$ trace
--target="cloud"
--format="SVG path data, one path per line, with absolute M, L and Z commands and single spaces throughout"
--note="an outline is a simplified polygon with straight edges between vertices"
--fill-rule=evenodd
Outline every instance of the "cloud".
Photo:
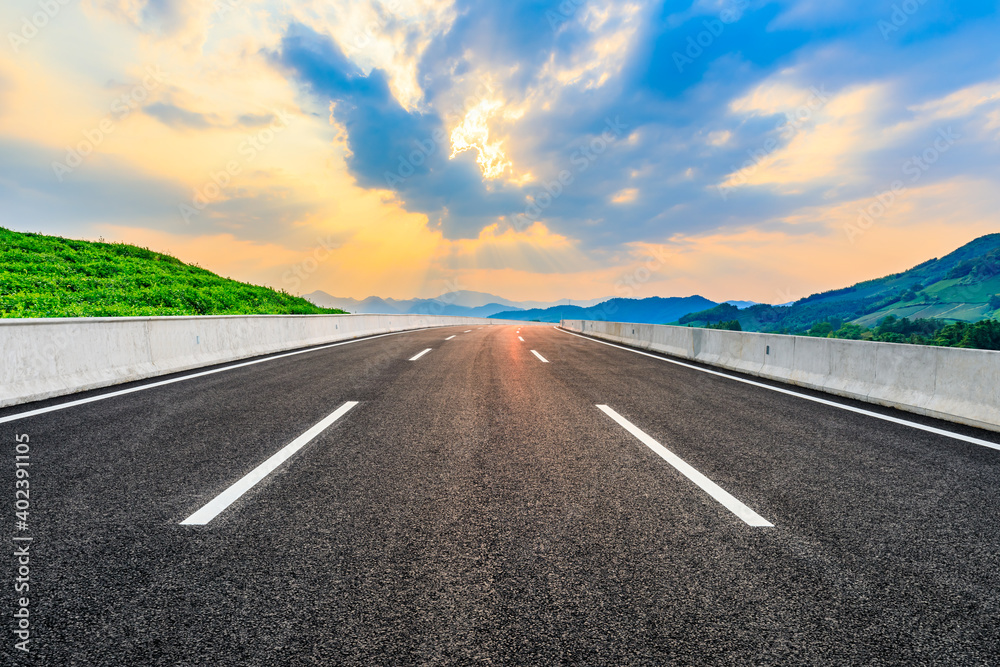
M 270 125 L 276 121 L 276 116 L 272 114 L 241 114 L 233 120 L 227 122 L 216 113 L 202 113 L 186 109 L 178 105 L 166 102 L 155 102 L 142 108 L 143 113 L 174 129 L 183 129 L 206 130 L 216 128 L 244 128 L 249 129 L 265 127 Z
M 993 129 L 992 121 L 1000 111 L 1000 79 L 967 86 L 938 99 L 915 105 L 912 109 L 916 116 L 914 124 L 956 120 L 978 116 L 984 120 L 984 129 Z
M 435 113 L 405 110 L 393 96 L 383 73 L 376 69 L 366 75 L 347 59 L 334 41 L 300 25 L 292 25 L 284 37 L 274 60 L 296 77 L 311 95 L 325 105 L 330 104 L 333 119 L 347 133 L 348 167 L 361 187 L 393 190 L 408 209 L 425 213 L 452 238 L 475 236 L 498 216 L 517 209 L 520 199 L 516 192 L 501 186 L 491 191 L 482 182 L 478 170 L 469 160 L 448 160 L 448 135 L 439 116 Z
M 455 241 L 445 246 L 445 251 L 439 254 L 441 264 L 451 270 L 471 269 L 528 271 L 545 274 L 561 273 L 570 270 L 586 261 L 586 257 L 571 239 L 551 232 L 542 223 L 536 223 L 521 232 L 508 228 L 501 230 L 499 224 L 494 224 L 482 230 L 476 239 L 467 239 Z
M 241 114 L 236 121 L 236 125 L 246 128 L 255 128 L 268 126 L 275 122 L 276 118 L 274 114 L 248 114 Z
M 197 235 L 209 233 L 233 233 L 246 240 L 280 242 L 290 245 L 307 243 L 311 232 L 303 226 L 318 203 L 288 188 L 273 184 L 250 184 L 234 187 L 186 223 L 179 210 L 180 203 L 191 204 L 191 191 L 185 184 L 158 176 L 114 156 L 90 155 L 85 163 L 59 181 L 51 166 L 54 154 L 41 145 L 0 138 L 0 202 L 0 224 L 17 229 L 36 224 L 61 233 L 79 225 L 114 224 L 128 226 L 142 225 L 148 228 L 183 235 Z
M 735 101 L 730 107 L 743 116 L 763 115 L 782 118 L 772 135 L 765 139 L 749 164 L 728 177 L 722 188 L 769 184 L 786 187 L 793 191 L 804 184 L 817 185 L 835 185 L 856 171 L 866 152 L 885 145 L 874 120 L 886 104 L 887 96 L 884 87 L 874 85 L 843 91 L 836 95 L 819 91 L 799 90 L 773 86 L 760 86 L 746 98 Z
M 650 22 L 643 40 L 648 46 L 642 50 L 638 80 L 648 92 L 667 98 L 677 98 L 707 80 L 718 86 L 730 89 L 763 76 L 769 70 L 791 57 L 809 41 L 811 35 L 802 29 L 776 26 L 773 22 L 782 9 L 774 3 L 732 2 L 713 7 L 698 4 L 683 12 L 675 12 L 671 3 L 664 3 L 662 14 Z
M 208 18 L 213 10 L 217 8 L 217 3 L 197 0 L 87 0 L 86 4 L 105 12 L 126 23 L 143 33 L 161 40 L 171 39 L 176 40 L 185 45 L 200 48 L 205 39 L 208 26 Z
M 4 72 L 0 70 L 0 107 L 8 107 L 7 97 L 14 91 L 14 86 L 10 79 L 6 76 Z
M 630 203 L 636 200 L 640 191 L 636 188 L 626 188 L 616 193 L 615 193 L 611 199 L 612 202 L 618 204 Z
M 946 212 L 946 193 L 993 203 L 983 188 L 940 189 L 941 201 L 915 194 L 970 178 L 1000 181 L 1000 102 L 997 98 L 1000 21 L 994 6 L 950 0 L 923 4 L 884 37 L 878 22 L 892 19 L 892 1 L 860 5 L 843 0 L 691 0 L 683 3 L 531 0 L 357 0 L 254 1 L 220 21 L 213 2 L 189 0 L 86 0 L 103 15 L 72 9 L 31 44 L 32 57 L 0 71 L 0 127 L 3 216 L 63 229 L 106 224 L 148 228 L 180 236 L 296 247 L 322 227 L 349 231 L 352 246 L 336 255 L 341 265 L 360 273 L 367 257 L 391 269 L 368 288 L 346 270 L 321 272 L 324 279 L 359 290 L 408 296 L 412 285 L 441 280 L 451 271 L 481 281 L 511 281 L 526 292 L 537 288 L 542 272 L 554 291 L 586 284 L 607 295 L 638 249 L 681 243 L 684 279 L 649 282 L 650 289 L 697 291 L 698 261 L 728 277 L 764 269 L 745 255 L 773 245 L 772 259 L 782 262 L 786 248 L 823 255 L 832 224 L 886 189 L 948 129 L 961 137 L 912 183 L 885 230 L 926 229 L 931 223 L 910 209 L 918 202 L 963 233 L 971 229 Z M 170 83 L 141 103 L 145 111 L 121 118 L 84 166 L 57 188 L 49 164 L 94 133 L 115 99 L 133 88 L 105 82 L 135 80 L 146 66 L 161 65 Z M 232 160 L 241 160 L 240 143 L 268 128 L 277 110 L 291 109 L 296 121 L 189 227 L 180 228 L 176 207 Z M 454 153 L 453 134 L 483 103 L 492 110 L 465 128 L 470 150 Z M 501 175 L 488 179 L 476 159 L 496 147 Z M 826 101 L 798 119 L 814 88 L 828 92 Z M 611 141 L 602 137 L 610 121 L 624 127 Z M 782 282 L 805 265 L 795 264 L 772 280 Z M 83 43 L 87 54 L 65 69 Z M 536 207 L 525 223 L 516 216 Z
M 204 114 L 191 111 L 169 103 L 157 102 L 143 107 L 143 112 L 170 127 L 175 128 L 198 129 L 206 129 L 219 126 L 220 122 L 215 114 Z

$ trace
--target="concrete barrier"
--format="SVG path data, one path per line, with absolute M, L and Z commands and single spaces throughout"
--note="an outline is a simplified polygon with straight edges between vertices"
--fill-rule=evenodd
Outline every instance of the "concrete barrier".
M 508 324 L 512 322 L 491 319 L 421 315 L 264 315 L 256 316 L 0 319 L 0 407 L 18 404 L 256 356 L 371 335 L 442 326 Z
M 994 431 L 1000 431 L 1000 352 L 991 351 L 716 330 L 660 325 L 574 320 L 562 320 L 561 327 L 605 340 L 830 393 Z

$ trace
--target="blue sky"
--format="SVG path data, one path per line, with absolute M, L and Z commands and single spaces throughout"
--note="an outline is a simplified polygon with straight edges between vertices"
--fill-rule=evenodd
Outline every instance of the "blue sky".
M 998 2 L 753 2 L 589 2 L 304 1 L 85 0 L 39 16 L 40 4 L 15 0 L 0 9 L 8 40 L 0 60 L 0 224 L 14 229 L 129 241 L 168 251 L 229 276 L 300 292 L 321 289 L 339 296 L 435 296 L 456 287 L 527 299 L 689 295 L 778 302 L 904 269 L 1000 228 L 1000 60 Z

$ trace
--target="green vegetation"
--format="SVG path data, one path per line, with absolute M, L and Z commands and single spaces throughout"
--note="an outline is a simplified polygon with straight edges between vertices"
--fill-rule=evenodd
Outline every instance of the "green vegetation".
M 721 322 L 738 318 L 740 311 L 736 306 L 726 303 L 721 303 L 716 306 L 706 310 L 688 314 L 682 317 L 678 320 L 678 324 L 685 325 L 695 323 L 705 326 Z
M 37 234 L 19 233 L 0 228 L 0 318 L 242 314 L 332 314 L 346 311 L 320 308 L 303 299 L 284 292 L 223 278 L 199 267 L 186 264 L 171 256 L 120 243 L 87 242 Z
M 806 335 L 819 337 L 939 346 L 995 350 L 1000 350 L 1000 321 L 992 320 L 983 320 L 973 323 L 959 322 L 947 323 L 941 320 L 931 319 L 922 319 L 912 320 L 888 316 L 882 320 L 876 328 L 872 329 L 858 324 L 835 321 L 818 322 L 810 328 Z
M 942 258 L 929 260 L 905 272 L 806 297 L 786 306 L 759 304 L 741 310 L 727 303 L 681 317 L 676 324 L 700 327 L 729 328 L 735 319 L 743 330 L 789 334 L 994 349 L 994 332 L 1000 323 L 988 319 L 1000 315 L 1000 234 L 991 234 L 975 240 Z
M 722 330 L 743 331 L 739 321 L 735 319 L 726 321 L 715 324 L 709 324 L 704 328 Z

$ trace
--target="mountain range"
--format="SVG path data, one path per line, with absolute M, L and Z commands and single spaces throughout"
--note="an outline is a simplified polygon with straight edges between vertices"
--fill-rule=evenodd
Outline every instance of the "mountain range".
M 582 301 L 572 301 L 565 299 L 553 302 L 529 301 L 514 301 L 492 294 L 466 290 L 456 290 L 432 299 L 418 299 L 400 300 L 373 296 L 360 300 L 349 298 L 335 297 L 323 291 L 317 291 L 304 295 L 304 298 L 316 305 L 325 308 L 338 308 L 354 314 L 422 314 L 479 317 L 489 317 L 500 312 L 514 312 L 531 309 L 550 307 L 565 303 L 571 303 L 583 306 L 591 306 L 606 301 L 609 297 L 604 297 Z
M 786 306 L 755 305 L 740 310 L 722 303 L 706 310 L 685 315 L 675 322 L 682 325 L 703 326 L 736 320 L 743 330 L 791 333 L 802 332 L 820 321 L 851 323 L 871 328 L 887 317 L 940 320 L 946 322 L 974 322 L 1000 315 L 1000 234 L 991 234 L 979 238 L 940 258 L 931 259 L 903 272 L 863 282 L 844 288 L 811 295 Z
M 706 326 L 737 320 L 743 330 L 793 333 L 805 331 L 818 322 L 849 322 L 870 327 L 891 315 L 901 318 L 972 322 L 1000 315 L 1000 234 L 991 234 L 978 238 L 941 258 L 931 259 L 903 272 L 812 295 L 787 304 L 773 305 L 734 300 L 718 303 L 698 295 L 683 297 L 652 297 L 641 299 L 605 298 L 571 302 L 516 302 L 488 293 L 460 290 L 432 299 L 395 300 L 372 297 L 361 300 L 334 297 L 320 290 L 304 296 L 321 308 L 338 308 L 355 313 L 412 313 L 487 317 L 556 323 L 563 319 L 581 319 Z
M 563 319 L 576 319 L 646 323 L 663 323 L 673 321 L 682 316 L 695 311 L 713 307 L 719 304 L 701 296 L 696 295 L 687 297 L 651 297 L 642 299 L 622 298 L 613 298 L 590 307 L 560 305 L 543 309 L 499 312 L 489 317 L 500 319 L 518 319 L 530 321 L 557 322 Z M 737 310 L 738 306 L 730 306 Z

